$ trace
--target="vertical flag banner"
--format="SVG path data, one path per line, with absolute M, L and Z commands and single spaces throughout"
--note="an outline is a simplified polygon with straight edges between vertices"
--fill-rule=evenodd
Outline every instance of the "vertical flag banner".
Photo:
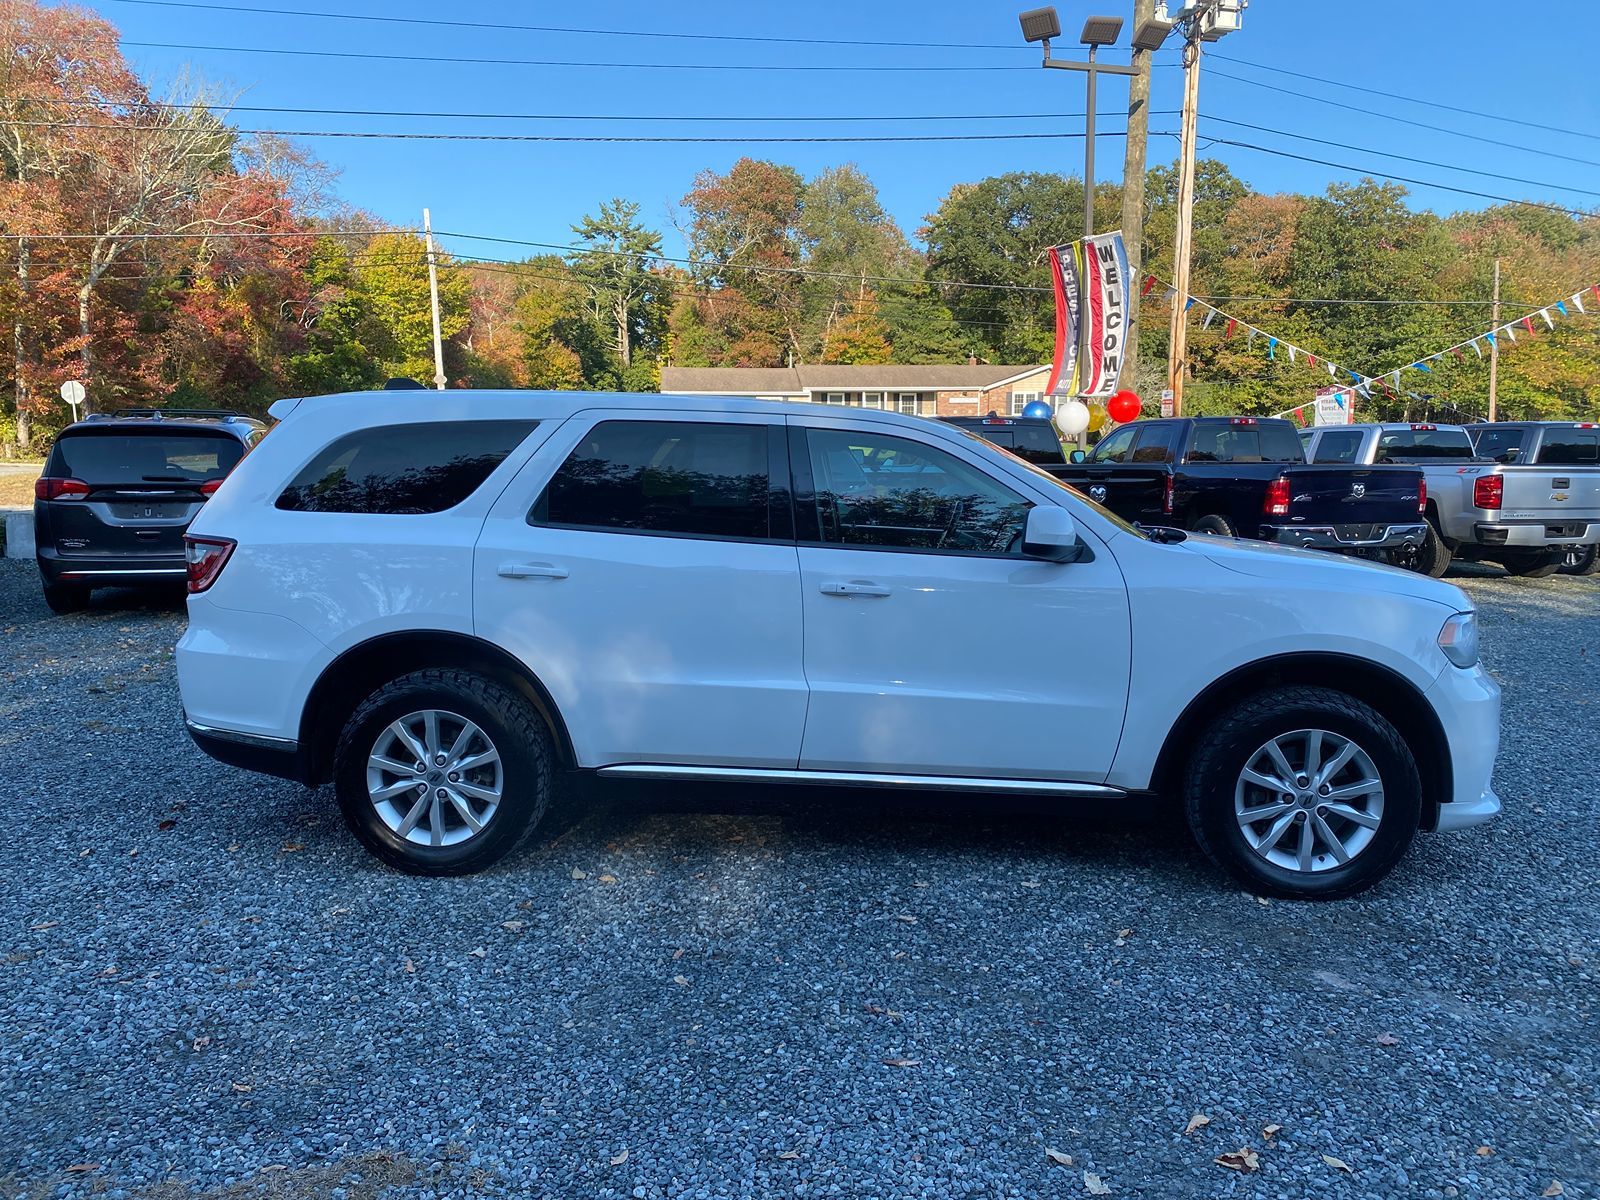
M 1048 254 L 1052 273 L 1056 315 L 1056 333 L 1052 371 L 1047 387 L 1047 395 L 1070 397 L 1077 394 L 1078 353 L 1080 316 L 1079 271 L 1076 244 L 1049 248 Z
M 1049 250 L 1055 292 L 1057 324 L 1055 356 L 1049 390 L 1052 396 L 1076 396 L 1089 400 L 1104 400 L 1116 392 L 1125 356 L 1129 329 L 1130 281 L 1125 247 L 1120 231 L 1095 236 Z M 1077 345 L 1080 328 L 1085 330 L 1087 351 L 1080 362 Z

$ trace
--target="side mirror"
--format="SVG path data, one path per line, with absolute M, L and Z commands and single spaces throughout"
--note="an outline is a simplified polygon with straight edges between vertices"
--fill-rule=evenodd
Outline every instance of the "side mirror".
M 1069 453 L 1069 462 L 1073 464 L 1080 464 L 1086 461 L 1087 455 L 1082 449 L 1075 449 Z
M 1028 511 L 1023 538 L 1023 553 L 1029 557 L 1063 563 L 1076 561 L 1082 554 L 1083 546 L 1078 537 L 1075 520 L 1065 508 L 1051 505 L 1036 505 Z

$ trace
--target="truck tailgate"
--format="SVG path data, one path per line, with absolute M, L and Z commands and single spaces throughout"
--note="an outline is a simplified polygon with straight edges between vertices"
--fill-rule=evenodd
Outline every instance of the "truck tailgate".
M 1304 466 L 1285 469 L 1290 482 L 1289 523 L 1342 526 L 1405 524 L 1419 521 L 1419 493 L 1422 475 L 1418 468 L 1389 466 Z
M 1553 524 L 1600 522 L 1600 468 L 1579 466 L 1509 466 L 1503 467 L 1504 491 L 1500 516 L 1506 520 L 1544 520 Z

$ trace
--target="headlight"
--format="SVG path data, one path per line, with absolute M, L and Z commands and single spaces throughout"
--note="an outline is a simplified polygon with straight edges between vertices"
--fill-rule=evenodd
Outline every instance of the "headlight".
M 1437 643 L 1444 654 L 1455 666 L 1465 669 L 1473 667 L 1478 662 L 1478 625 L 1475 611 L 1457 614 L 1448 619 L 1438 634 Z

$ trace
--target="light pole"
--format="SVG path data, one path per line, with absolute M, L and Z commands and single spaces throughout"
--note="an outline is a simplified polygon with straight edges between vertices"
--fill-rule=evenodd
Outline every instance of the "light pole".
M 1097 52 L 1100 47 L 1114 45 L 1120 35 L 1123 22 L 1121 17 L 1090 16 L 1086 20 L 1079 40 L 1088 48 L 1088 62 L 1053 59 L 1050 54 L 1050 40 L 1060 37 L 1061 29 L 1056 10 L 1051 6 L 1022 12 L 1018 17 L 1025 41 L 1043 43 L 1043 67 L 1079 71 L 1086 75 L 1086 98 L 1084 174 L 1084 237 L 1094 234 L 1095 154 L 1098 76 L 1102 73 L 1125 76 L 1137 76 L 1140 68 L 1097 62 Z M 1088 364 L 1090 353 L 1088 342 L 1090 322 L 1082 319 L 1080 326 L 1079 363 Z

